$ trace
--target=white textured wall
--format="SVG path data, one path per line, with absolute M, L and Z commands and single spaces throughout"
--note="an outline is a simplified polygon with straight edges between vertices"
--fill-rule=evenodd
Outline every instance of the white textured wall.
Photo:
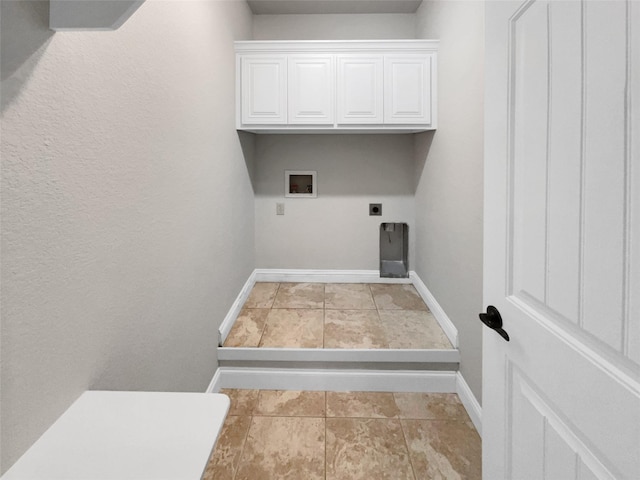
M 410 231 L 410 265 L 414 259 L 413 139 L 411 135 L 259 135 L 256 140 L 256 264 L 258 268 L 347 269 L 379 269 L 379 226 L 381 222 L 408 222 Z M 316 170 L 318 198 L 284 198 L 284 170 Z M 383 203 L 383 216 L 368 216 L 368 203 Z M 285 216 L 276 216 L 276 202 L 285 203 Z
M 482 373 L 482 348 L 481 325 L 477 315 L 482 310 L 483 176 L 483 114 L 484 8 L 483 2 L 471 1 L 433 1 L 425 0 L 417 12 L 417 32 L 419 37 L 440 39 L 438 93 L 438 130 L 433 134 L 416 134 L 416 226 L 417 232 L 416 271 L 457 327 L 459 334 L 462 373 L 477 399 L 481 401 Z
M 256 137 L 256 267 L 261 268 L 367 269 L 379 269 L 379 223 L 387 221 L 406 221 L 410 227 L 409 264 L 414 262 L 413 141 L 411 135 L 260 135 Z M 258 15 L 254 17 L 254 36 L 255 40 L 372 39 L 415 38 L 415 15 L 350 15 Z M 318 171 L 318 199 L 284 199 L 284 169 Z M 368 203 L 383 203 L 383 217 L 368 216 Z M 285 216 L 275 216 L 276 202 L 285 202 Z
M 254 267 L 254 204 L 250 175 L 234 125 L 234 40 L 251 38 L 251 15 L 244 1 L 147 1 L 120 30 L 114 32 L 54 33 L 47 29 L 48 2 L 2 2 L 2 340 L 1 372 L 2 472 L 86 389 L 114 389 L 204 391 L 216 368 L 217 327 Z M 251 136 L 245 136 L 245 150 L 251 151 Z
M 316 14 L 312 15 L 258 15 L 254 16 L 253 32 L 255 40 L 351 40 L 374 39 L 406 39 L 415 38 L 415 28 L 416 16 L 412 14 L 337 14 L 323 15 Z

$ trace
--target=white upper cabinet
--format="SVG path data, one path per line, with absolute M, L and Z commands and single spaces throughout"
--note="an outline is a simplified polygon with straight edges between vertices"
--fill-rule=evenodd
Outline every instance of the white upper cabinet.
M 383 124 L 383 69 L 384 63 L 382 55 L 374 55 L 350 54 L 350 55 L 337 55 L 338 70 L 337 75 L 337 98 L 338 124 Z
M 292 125 L 334 125 L 334 94 L 335 86 L 333 66 L 334 60 L 332 55 L 311 54 L 307 55 L 293 55 L 288 58 L 288 123 Z
M 408 133 L 436 129 L 437 40 L 387 40 L 383 41 L 256 41 L 236 42 L 237 104 L 236 129 L 259 133 L 330 133 L 338 131 L 357 133 Z
M 407 55 L 390 55 L 385 57 L 384 124 L 405 124 L 410 123 L 431 124 L 432 99 L 431 82 L 431 71 L 432 55 L 418 55 L 411 54 Z
M 241 60 L 241 76 L 242 108 L 241 112 L 242 124 L 274 124 L 287 125 L 287 57 L 282 55 L 278 56 L 268 55 L 244 56 Z

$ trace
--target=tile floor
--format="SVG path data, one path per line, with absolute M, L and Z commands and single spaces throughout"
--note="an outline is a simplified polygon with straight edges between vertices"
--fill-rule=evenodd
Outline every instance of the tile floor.
M 256 283 L 224 344 L 225 347 L 317 348 L 392 349 L 449 349 L 453 348 L 443 331 L 413 286 L 408 284 L 332 284 L 310 283 Z
M 220 437 L 203 476 L 204 480 L 256 480 L 289 479 L 358 480 L 481 479 L 481 441 L 456 394 L 287 391 L 223 390 L 231 399 L 231 408 Z

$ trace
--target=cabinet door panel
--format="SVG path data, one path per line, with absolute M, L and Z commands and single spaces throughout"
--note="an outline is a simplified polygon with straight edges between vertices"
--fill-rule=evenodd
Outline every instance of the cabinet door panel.
M 288 100 L 288 116 L 289 124 L 334 124 L 334 86 L 333 57 L 329 55 L 302 55 L 289 57 L 288 70 L 289 93 Z
M 266 56 L 257 55 L 241 57 L 242 100 L 242 124 L 287 124 L 287 60 L 287 56 Z
M 385 57 L 385 91 L 384 120 L 385 124 L 431 124 L 431 120 L 432 56 L 416 55 L 394 55 Z
M 337 88 L 338 104 L 338 124 L 383 124 L 383 57 L 379 55 L 369 56 L 357 55 L 341 55 L 337 57 L 338 69 L 338 84 Z

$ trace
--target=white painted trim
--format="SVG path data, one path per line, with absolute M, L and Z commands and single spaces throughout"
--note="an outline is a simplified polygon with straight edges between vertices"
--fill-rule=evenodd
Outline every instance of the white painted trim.
M 222 388 L 278 390 L 344 391 L 418 392 L 427 393 L 456 393 L 456 372 L 452 371 L 435 372 L 425 371 L 397 371 L 375 370 L 368 371 L 354 370 L 336 370 L 324 369 L 320 370 L 302 369 L 257 369 L 226 367 L 220 367 L 216 373 L 220 379 L 211 382 L 215 392 Z
M 316 270 L 294 269 L 256 269 L 254 272 L 256 282 L 305 282 L 328 283 L 394 283 L 409 284 L 413 281 L 409 278 L 404 279 L 392 278 L 381 278 L 379 274 L 379 270 Z
M 460 356 L 457 349 L 422 350 L 412 349 L 332 349 L 310 348 L 261 348 L 223 347 L 218 349 L 218 361 L 269 361 L 306 362 L 346 362 L 369 363 L 374 362 L 421 363 L 431 362 L 436 363 L 459 363 Z
M 459 370 L 456 374 L 456 391 L 471 420 L 479 434 L 482 438 L 482 408 L 478 401 Z
M 222 387 L 221 386 L 222 376 L 221 372 L 220 367 L 218 368 L 217 368 L 205 392 L 206 393 L 218 393 Z
M 219 346 L 223 344 L 231 330 L 243 306 L 256 282 L 256 271 L 254 270 L 251 274 L 238 295 L 219 327 Z
M 253 369 L 230 367 L 220 367 L 216 371 L 205 393 L 217 393 L 223 388 L 269 389 L 290 390 L 373 391 L 440 393 L 457 393 L 478 433 L 482 437 L 482 408 L 461 373 L 455 372 L 374 371 L 334 370 L 272 369 Z
M 410 277 L 414 286 L 431 311 L 455 349 L 458 348 L 458 333 L 457 329 L 433 295 L 428 289 L 424 283 L 420 278 L 415 271 L 410 271 Z
M 289 125 L 282 126 L 265 124 L 261 125 L 252 124 L 248 125 L 238 124 L 235 129 L 257 134 L 399 134 L 418 133 L 436 129 L 435 123 L 421 125 L 389 125 L 385 126 L 381 125 L 366 127 L 360 125 L 356 126 L 349 126 L 342 124 L 338 126 L 331 125 L 323 126 L 319 126 L 311 125 L 307 126 L 301 125 L 296 125 L 295 128 Z M 432 102 L 436 98 L 432 96 Z

